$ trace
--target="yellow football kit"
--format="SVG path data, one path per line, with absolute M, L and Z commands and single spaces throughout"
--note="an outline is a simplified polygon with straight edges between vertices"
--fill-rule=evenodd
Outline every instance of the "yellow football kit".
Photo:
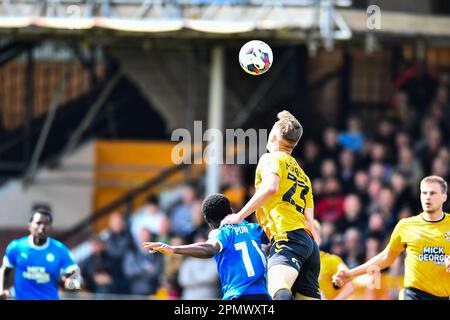
M 328 300 L 332 300 L 340 293 L 341 289 L 334 286 L 332 280 L 332 276 L 342 269 L 348 269 L 347 267 L 339 256 L 321 251 L 320 252 L 320 268 L 319 283 L 320 289 L 324 298 Z
M 271 241 L 287 240 L 287 232 L 299 229 L 305 229 L 312 236 L 311 231 L 306 227 L 304 212 L 306 208 L 313 208 L 314 206 L 310 179 L 300 167 L 295 159 L 290 155 L 284 152 L 278 151 L 271 153 L 267 153 L 261 156 L 256 170 L 255 183 L 256 190 L 260 187 L 264 176 L 271 173 L 278 175 L 280 179 L 278 192 L 271 197 L 263 206 L 256 211 L 256 217 L 259 223 L 262 227 Z
M 415 288 L 437 297 L 445 297 L 450 296 L 450 273 L 446 272 L 445 267 L 445 260 L 446 256 L 450 255 L 450 214 L 445 214 L 442 220 L 432 222 L 425 220 L 421 214 L 412 217 L 403 219 L 398 222 L 392 234 L 388 245 L 389 249 L 396 252 L 400 252 L 406 249 L 404 288 Z

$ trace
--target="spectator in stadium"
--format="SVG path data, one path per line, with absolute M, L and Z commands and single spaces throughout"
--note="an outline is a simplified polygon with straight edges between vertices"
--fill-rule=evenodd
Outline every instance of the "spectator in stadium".
M 446 158 L 441 157 L 437 156 L 439 157 L 434 158 L 432 162 L 431 169 L 431 174 L 440 176 L 447 180 L 450 178 L 449 171 L 449 165 L 448 160 L 444 159 Z
M 304 150 L 302 153 L 302 160 L 300 161 L 304 169 L 308 174 L 312 180 L 320 176 L 320 170 L 321 172 L 320 163 L 320 149 L 318 145 L 312 140 L 307 140 L 304 144 Z
M 437 85 L 436 81 L 429 72 L 428 67 L 426 61 L 422 60 L 418 60 L 415 64 L 412 72 L 413 76 L 408 79 L 398 88 L 406 91 L 408 95 L 408 99 L 417 111 L 416 123 L 420 121 L 423 117 L 426 111 L 427 106 L 428 106 L 435 94 L 436 86 Z
M 339 233 L 343 233 L 351 227 L 357 228 L 359 230 L 363 230 L 367 224 L 367 219 L 366 215 L 363 211 L 361 202 L 359 198 L 356 194 L 349 194 L 345 197 L 344 204 L 344 216 L 340 218 L 337 222 L 337 230 Z
M 229 198 L 233 208 L 241 208 L 245 200 L 245 188 L 243 184 L 243 175 L 241 165 L 237 165 L 223 164 L 221 167 L 221 188 L 224 192 L 225 195 Z M 203 218 L 202 214 L 196 214 L 194 218 L 194 223 L 196 226 L 198 225 L 207 227 L 207 225 Z M 196 213 L 200 212 L 200 201 L 195 201 L 197 206 Z M 196 219 L 200 221 L 195 221 Z
M 368 196 L 368 200 L 365 205 L 366 205 L 367 211 L 369 213 L 374 210 L 379 206 L 379 195 L 383 187 L 383 183 L 378 179 L 371 179 L 368 185 L 368 190 L 367 188 Z
M 423 175 L 423 170 L 418 159 L 414 157 L 414 153 L 410 147 L 404 146 L 400 148 L 398 156 L 398 161 L 395 167 L 395 170 L 400 172 L 407 178 L 408 184 L 416 195 L 418 191 L 417 189 L 417 185 Z
M 332 159 L 337 162 L 337 156 L 340 152 L 342 148 L 339 144 L 338 140 L 339 136 L 338 131 L 333 127 L 328 127 L 323 131 L 322 140 L 322 148 L 320 158 L 323 159 L 328 159 L 326 158 Z
M 0 299 L 5 299 L 11 296 L 10 283 L 11 285 L 11 274 L 14 278 L 14 298 L 17 300 L 59 300 L 58 288 L 60 285 L 67 290 L 79 290 L 81 281 L 80 270 L 78 266 L 75 262 L 69 250 L 65 245 L 49 236 L 53 220 L 53 216 L 51 212 L 41 207 L 32 207 L 32 212 L 29 221 L 28 228 L 31 235 L 13 240 L 7 247 L 0 270 Z
M 104 241 L 106 246 L 105 250 L 111 260 L 112 270 L 112 275 L 115 285 L 113 289 L 113 293 L 123 294 L 128 293 L 129 289 L 128 286 L 128 282 L 123 272 L 122 265 L 123 267 L 123 261 L 126 254 L 133 246 L 132 239 L 121 213 L 117 211 L 111 214 L 109 220 L 109 228 L 102 232 L 101 236 Z
M 365 236 L 367 237 L 372 234 L 379 234 L 383 239 L 386 235 L 386 228 L 387 224 L 384 218 L 382 213 L 378 212 L 374 212 L 372 213 L 371 213 L 368 220 L 368 224 L 365 228 Z
M 442 108 L 443 114 L 442 121 L 443 119 L 443 124 L 444 134 L 446 137 L 450 136 L 450 99 L 449 101 L 450 87 L 448 83 L 446 84 L 441 84 L 436 97 L 436 103 L 438 103 Z M 447 75 L 447 79 L 448 79 L 448 73 Z
M 413 130 L 414 121 L 417 117 L 415 108 L 409 104 L 408 97 L 406 92 L 402 90 L 396 91 L 392 100 L 394 111 L 394 117 L 399 123 L 402 127 L 408 130 Z
M 389 161 L 387 154 L 386 145 L 383 143 L 379 141 L 373 141 L 371 145 L 370 156 L 370 160 L 372 163 L 376 162 L 384 164 Z
M 394 212 L 395 198 L 394 194 L 391 188 L 387 186 L 383 186 L 380 190 L 377 201 L 368 208 L 369 214 L 376 211 L 382 214 L 384 220 L 389 228 L 393 227 L 396 221 L 397 215 L 398 212 Z
M 439 131 L 442 133 L 446 132 L 446 120 L 444 114 L 444 110 L 443 105 L 436 101 L 433 101 L 430 106 L 430 109 L 427 115 L 427 118 L 429 118 L 435 121 L 438 126 Z M 444 141 L 446 140 L 444 136 Z
M 160 210 L 158 198 L 155 196 L 149 196 L 147 200 L 147 204 L 141 208 L 138 212 L 134 214 L 131 218 L 130 227 L 131 225 L 131 233 L 136 244 L 136 245 L 140 246 L 139 239 L 139 234 L 142 229 L 145 228 L 149 230 L 152 233 L 165 240 L 168 236 L 169 226 L 170 222 L 166 214 Z
M 368 187 L 370 180 L 369 176 L 366 170 L 358 169 L 355 173 L 353 181 L 353 184 L 352 193 L 355 193 L 360 198 L 362 203 L 365 204 L 369 203 Z
M 342 185 L 344 193 L 350 192 L 353 186 L 353 182 L 355 171 L 355 159 L 354 155 L 352 151 L 345 148 L 339 155 L 339 177 L 342 182 Z
M 411 137 L 406 130 L 402 129 L 401 129 L 397 131 L 395 135 L 395 147 L 393 153 L 397 155 L 397 160 L 398 158 L 398 152 L 401 148 L 406 147 L 410 148 L 412 144 L 411 139 Z
M 443 146 L 439 149 L 438 156 L 438 157 L 443 159 L 449 162 L 450 160 L 450 149 L 448 147 L 444 146 Z
M 441 131 L 434 125 L 436 124 L 431 124 L 431 128 L 425 129 L 424 138 L 417 143 L 415 149 L 416 147 L 416 152 L 419 156 L 420 161 L 425 174 L 430 174 L 431 170 L 431 165 L 434 158 L 436 158 L 442 143 L 442 136 Z
M 410 206 L 405 206 L 400 209 L 397 219 L 397 223 L 400 219 L 407 218 L 413 216 L 413 212 L 416 211 L 420 210 L 418 209 L 413 210 Z
M 343 235 L 338 233 L 335 233 L 331 238 L 331 243 L 330 250 L 329 252 L 338 256 L 340 256 L 345 262 L 346 257 L 346 253 L 345 242 Z
M 158 253 L 152 255 L 148 255 L 146 250 L 140 246 L 136 246 L 134 250 L 130 250 L 126 255 L 124 261 L 123 268 L 125 275 L 129 281 L 131 294 L 150 296 L 156 293 L 161 283 L 164 269 L 164 259 L 162 255 Z M 139 231 L 139 243 L 150 242 L 155 240 L 155 237 L 148 229 L 144 228 Z
M 321 234 L 320 249 L 324 251 L 330 252 L 332 243 L 332 236 L 335 234 L 336 230 L 335 225 L 336 224 L 326 221 L 322 223 Z
M 315 201 L 319 201 L 322 197 L 324 194 L 324 182 L 322 178 L 314 178 L 316 179 L 312 180 L 312 186 L 315 192 L 314 199 Z
M 330 178 L 337 178 L 338 176 L 338 168 L 336 163 L 333 159 L 329 158 L 322 160 L 321 165 L 320 171 L 321 177 L 322 179 L 326 180 Z
M 164 255 L 165 260 L 165 264 L 164 277 L 167 283 L 168 297 L 171 299 L 177 299 L 181 297 L 182 291 L 182 287 L 178 280 L 178 276 L 180 267 L 185 257 L 181 255 Z M 185 244 L 183 237 L 173 237 L 170 242 L 170 246 L 180 246 Z
M 178 276 L 178 281 L 182 288 L 182 292 L 181 299 L 188 300 L 217 299 L 221 297 L 219 282 L 220 284 L 215 258 L 203 259 L 188 256 L 181 263 Z M 207 242 L 207 237 L 201 233 L 197 233 L 194 238 L 194 243 Z
M 340 133 L 338 137 L 339 144 L 343 147 L 351 150 L 358 153 L 362 151 L 364 142 L 364 135 L 361 129 L 361 123 L 359 118 L 355 116 L 350 116 L 347 121 L 347 131 Z
M 335 222 L 339 220 L 344 214 L 344 197 L 342 193 L 340 184 L 338 178 L 328 178 L 325 182 L 324 191 L 324 195 L 321 199 L 317 201 L 316 209 L 317 219 L 320 221 L 326 221 Z
M 106 245 L 105 240 L 98 236 L 94 236 L 90 241 L 91 249 L 91 254 L 87 259 L 82 262 L 81 267 L 83 279 L 85 280 L 85 287 L 87 291 L 99 294 L 108 294 L 116 292 L 115 283 L 113 275 L 115 265 L 112 259 L 106 249 Z
M 353 268 L 353 267 L 358 265 L 364 261 L 363 252 L 361 246 L 362 237 L 361 232 L 357 229 L 352 227 L 347 230 L 344 235 L 345 247 L 345 257 L 344 261 L 349 268 Z
M 192 238 L 195 232 L 194 215 L 195 214 L 194 210 L 197 206 L 198 209 L 198 201 L 196 201 L 196 196 L 194 188 L 191 186 L 187 186 L 183 192 L 183 196 L 182 203 L 176 207 L 173 211 L 171 215 L 170 221 L 171 227 L 171 232 L 173 235 L 182 237 L 188 242 L 192 242 Z
M 407 183 L 407 179 L 401 172 L 395 171 L 391 177 L 391 181 L 390 185 L 395 197 L 394 212 L 398 213 L 401 209 L 406 206 L 410 206 L 414 201 L 412 195 L 412 191 L 411 187 Z
M 378 141 L 385 149 L 385 153 L 384 158 L 391 163 L 393 159 L 389 156 L 395 154 L 394 149 L 395 151 L 395 140 L 396 126 L 393 121 L 389 118 L 382 118 L 377 128 L 375 135 L 375 141 Z
M 210 231 L 210 227 L 204 219 L 203 215 L 201 211 L 201 204 L 202 204 L 201 200 L 196 198 L 193 203 L 192 206 L 192 222 L 194 230 L 194 235 L 193 233 L 192 238 L 196 233 L 200 232 L 207 233 Z M 236 206 L 241 207 L 236 202 L 235 203 Z M 228 192 L 223 193 L 228 195 Z M 233 191 L 229 193 L 233 194 Z M 240 196 L 237 197 L 240 198 Z
M 374 232 L 369 234 L 365 240 L 365 257 L 364 261 L 368 261 L 369 260 L 378 254 L 379 254 L 381 246 L 381 242 L 383 238 L 380 233 L 376 232 Z

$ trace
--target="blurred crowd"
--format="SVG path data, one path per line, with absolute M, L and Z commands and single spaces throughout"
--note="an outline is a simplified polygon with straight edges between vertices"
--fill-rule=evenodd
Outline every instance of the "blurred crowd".
M 393 228 L 399 219 L 420 213 L 419 182 L 425 175 L 438 175 L 450 182 L 450 106 L 449 102 L 450 74 L 445 70 L 432 75 L 422 61 L 412 65 L 402 65 L 393 82 L 395 88 L 390 109 L 377 124 L 370 123 L 358 114 L 349 115 L 345 128 L 331 127 L 324 128 L 322 137 L 302 139 L 294 155 L 312 181 L 315 207 L 315 217 L 322 223 L 322 237 L 321 250 L 339 255 L 350 269 L 366 261 L 381 251 L 386 245 Z M 201 213 L 201 195 L 197 186 L 184 186 L 175 190 L 148 199 L 147 204 L 134 213 L 127 220 L 118 212 L 111 214 L 109 228 L 91 241 L 93 254 L 81 264 L 88 291 L 99 293 L 126 293 L 146 295 L 162 299 L 216 299 L 221 297 L 219 280 L 214 260 L 189 258 L 173 255 L 149 254 L 142 249 L 141 243 L 145 241 L 161 241 L 173 244 L 182 244 L 205 240 L 209 231 Z M 231 200 L 235 211 L 239 210 L 254 191 L 254 186 L 244 180 L 246 167 L 237 165 L 223 165 L 222 170 L 223 191 Z M 365 290 L 367 285 L 356 286 L 354 299 L 395 299 L 401 284 L 403 271 L 402 258 L 383 274 L 382 290 Z
M 176 190 L 170 191 L 168 196 L 176 201 L 168 207 L 162 208 L 158 197 L 152 196 L 148 198 L 146 204 L 127 219 L 121 212 L 114 212 L 110 215 L 108 228 L 90 240 L 90 255 L 80 263 L 86 291 L 101 294 L 130 294 L 162 299 L 217 299 L 221 297 L 219 280 L 214 259 L 199 259 L 175 255 L 149 254 L 142 246 L 142 242 L 159 241 L 177 245 L 206 241 L 209 229 L 201 213 L 201 202 L 193 186 L 183 186 Z

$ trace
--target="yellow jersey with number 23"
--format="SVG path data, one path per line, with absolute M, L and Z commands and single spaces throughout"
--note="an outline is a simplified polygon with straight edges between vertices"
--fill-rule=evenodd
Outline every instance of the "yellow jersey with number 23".
M 284 152 L 278 151 L 276 152 L 263 154 L 260 159 L 256 170 L 255 181 L 255 187 L 257 191 L 261 186 L 265 176 L 271 173 L 278 175 L 280 179 L 278 191 L 260 208 L 256 212 L 256 218 L 266 233 L 268 239 L 272 241 L 287 240 L 287 232 L 299 229 L 305 229 L 312 236 L 311 231 L 306 227 L 304 212 L 306 208 L 314 208 L 311 183 L 309 178 L 298 164 L 294 157 Z

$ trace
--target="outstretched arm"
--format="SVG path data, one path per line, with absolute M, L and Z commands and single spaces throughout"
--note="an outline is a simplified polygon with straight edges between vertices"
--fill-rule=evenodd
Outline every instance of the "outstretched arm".
M 391 265 L 395 260 L 399 256 L 400 252 L 394 251 L 387 247 L 380 253 L 362 265 L 349 270 L 341 270 L 333 276 L 333 281 L 337 286 L 342 287 L 346 283 L 359 276 L 364 274 L 382 270 Z
M 237 224 L 241 222 L 252 213 L 265 204 L 269 198 L 278 191 L 279 187 L 279 181 L 280 179 L 278 175 L 274 173 L 269 173 L 263 178 L 265 179 L 261 187 L 257 190 L 253 196 L 241 210 L 236 214 L 232 214 L 227 216 L 222 220 L 221 225 L 228 224 Z
M 188 245 L 172 246 L 159 242 L 144 242 L 143 246 L 151 253 L 158 252 L 165 254 L 177 254 L 207 259 L 213 257 L 216 253 L 220 251 L 220 246 L 218 242 L 214 241 L 215 242 L 201 242 Z

